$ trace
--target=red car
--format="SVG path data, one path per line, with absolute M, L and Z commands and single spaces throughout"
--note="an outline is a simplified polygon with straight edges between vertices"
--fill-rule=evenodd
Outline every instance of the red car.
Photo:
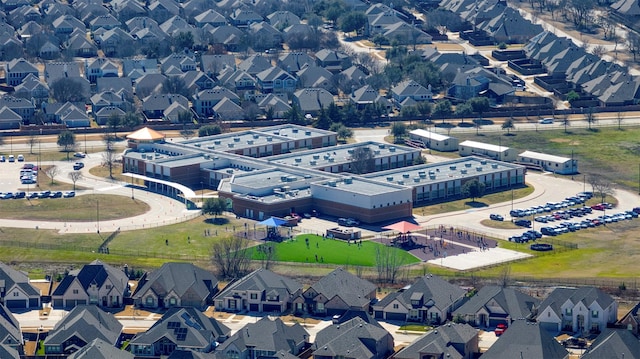
M 502 324 L 498 324 L 494 332 L 496 336 L 500 336 L 506 331 L 507 327 L 506 325 L 501 323 Z

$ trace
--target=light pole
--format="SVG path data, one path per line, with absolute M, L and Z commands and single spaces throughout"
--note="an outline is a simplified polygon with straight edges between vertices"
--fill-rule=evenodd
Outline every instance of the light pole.
M 203 181 L 200 181 L 201 187 L 201 207 L 203 207 L 204 203 L 203 196 L 204 192 L 204 188 Z
M 98 235 L 100 233 L 100 229 L 99 224 L 100 226 L 99 219 L 99 201 L 98 199 L 96 203 L 97 205 L 96 211 L 97 215 L 97 231 Z
M 84 137 L 84 152 L 86 155 L 87 151 L 87 143 L 86 134 L 86 130 L 85 128 Z
M 131 181 L 131 197 L 133 201 L 135 199 L 134 196 L 133 178 L 133 173 L 130 173 Z

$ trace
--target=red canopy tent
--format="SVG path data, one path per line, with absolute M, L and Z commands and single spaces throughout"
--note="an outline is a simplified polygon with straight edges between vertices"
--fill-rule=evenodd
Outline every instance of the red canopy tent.
M 421 230 L 421 226 L 410 222 L 405 221 L 401 221 L 381 228 L 385 229 L 397 231 L 401 233 L 397 238 L 393 240 L 393 243 L 401 246 L 410 245 L 412 244 L 412 238 L 407 234 L 413 231 Z

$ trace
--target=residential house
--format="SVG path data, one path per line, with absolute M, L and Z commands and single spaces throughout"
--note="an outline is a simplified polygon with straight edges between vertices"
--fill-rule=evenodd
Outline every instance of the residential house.
M 92 96 L 90 100 L 92 106 L 91 108 L 93 113 L 97 113 L 99 111 L 103 108 L 113 106 L 118 107 L 124 110 L 125 108 L 125 102 L 122 95 L 120 95 L 112 91 L 103 91 Z
M 414 80 L 408 79 L 391 88 L 392 96 L 393 100 L 398 104 L 402 103 L 405 99 L 410 98 L 416 101 L 431 101 L 433 97 L 433 94 L 430 86 L 427 88 L 421 85 Z
M 126 351 L 124 351 L 105 341 L 99 338 L 97 338 L 69 356 L 68 359 L 134 359 L 134 355 Z
M 213 116 L 218 119 L 227 120 L 241 120 L 247 118 L 247 114 L 245 112 L 242 107 L 241 107 L 230 99 L 226 97 L 216 103 L 212 108 Z
M 253 37 L 256 41 L 256 46 L 262 48 L 268 49 L 272 47 L 275 47 L 281 44 L 283 40 L 283 37 L 281 32 L 273 26 L 266 22 L 262 21 L 251 23 L 248 27 L 248 31 Z
M 200 69 L 207 74 L 210 78 L 215 78 L 224 70 L 230 69 L 234 70 L 236 69 L 235 56 L 231 54 L 216 54 L 208 55 L 204 54 L 200 56 Z
M 200 42 L 200 38 L 199 34 L 192 25 L 188 23 L 185 19 L 181 17 L 176 15 L 165 21 L 160 24 L 160 28 L 168 37 L 172 38 L 176 37 L 179 33 L 191 33 L 193 37 L 194 44 L 198 44 Z
M 60 47 L 61 46 L 57 45 L 51 41 L 46 41 L 40 48 L 38 52 L 39 57 L 44 60 L 52 60 L 56 59 L 60 56 L 61 52 Z M 56 42 L 57 44 L 57 39 Z
M 143 75 L 147 73 L 159 73 L 158 64 L 157 59 L 123 59 L 122 64 L 123 72 L 124 76 L 132 78 L 134 80 Z M 133 77 L 134 74 L 140 74 L 136 78 Z
M 6 81 L 7 85 L 12 86 L 17 86 L 30 74 L 34 75 L 36 78 L 39 76 L 39 72 L 36 66 L 32 64 L 23 58 L 15 59 L 10 61 L 5 64 Z
M 148 10 L 148 15 L 154 20 L 158 23 L 162 23 L 172 17 L 180 14 L 180 7 L 177 2 L 169 0 L 154 0 L 147 6 Z
M 125 115 L 125 111 L 118 107 L 114 106 L 106 106 L 94 113 L 96 123 L 101 126 L 106 126 L 109 124 L 109 120 L 114 117 L 121 118 Z
M 86 34 L 80 33 L 81 34 L 71 35 L 64 45 L 65 48 L 72 56 L 88 58 L 97 56 L 97 46 L 91 41 L 86 38 Z
M 610 5 L 612 9 L 624 16 L 635 17 L 640 16 L 640 4 L 633 0 L 619 0 Z
M 517 320 L 511 324 L 508 328 L 488 350 L 482 355 L 482 359 L 505 359 L 522 358 L 526 352 L 526 358 L 565 359 L 569 359 L 569 353 L 550 333 L 537 323 L 523 320 Z
M 167 78 L 166 76 L 160 73 L 146 73 L 135 80 L 134 89 L 136 94 L 143 97 L 155 92 L 160 92 L 163 85 Z
M 397 42 L 401 44 L 407 45 L 430 44 L 432 41 L 432 36 L 416 27 L 402 21 L 386 26 L 382 34 L 387 39 L 392 42 Z
M 189 109 L 178 102 L 174 102 L 163 111 L 163 115 L 162 119 L 169 122 L 174 123 L 179 123 L 184 122 L 183 115 L 186 112 L 192 119 L 192 114 Z
M 390 354 L 394 352 L 394 338 L 388 331 L 380 326 L 369 323 L 358 317 L 356 317 L 348 321 L 338 324 L 333 324 L 319 331 L 316 335 L 314 343 L 312 347 L 313 351 L 312 356 L 317 359 L 333 359 L 348 358 L 371 359 L 384 359 L 388 358 Z
M 433 323 L 440 323 L 445 321 L 453 311 L 459 307 L 464 302 L 466 291 L 457 286 L 452 284 L 437 276 L 428 274 L 416 280 L 413 284 L 394 293 L 389 294 L 373 306 L 374 316 L 377 319 L 424 322 Z
M 104 15 L 97 16 L 89 22 L 89 27 L 91 31 L 95 31 L 101 28 L 108 30 L 123 26 L 113 15 L 109 14 Z
M 95 40 L 99 45 L 105 56 L 121 57 L 130 56 L 135 52 L 136 39 L 130 34 L 118 27 L 113 29 L 108 30 L 97 36 Z
M 250 91 L 255 90 L 256 86 L 256 79 L 252 76 L 246 72 L 241 70 L 235 70 L 232 68 L 227 68 L 227 70 L 223 70 L 218 77 L 219 83 L 232 90 L 236 92 L 241 91 Z
M 114 14 L 120 19 L 129 19 L 133 18 L 147 15 L 147 11 L 143 5 L 134 0 L 113 0 L 111 4 Z
M 618 358 L 637 357 L 640 353 L 640 340 L 631 331 L 624 329 L 606 329 L 599 335 L 595 339 L 586 351 L 581 355 L 580 359 Z
M 85 77 L 92 83 L 96 83 L 97 78 L 106 77 L 118 77 L 119 68 L 117 64 L 105 58 L 98 58 L 89 63 L 89 60 L 85 60 Z
M 176 306 L 191 307 L 205 309 L 207 305 L 212 303 L 212 298 L 218 291 L 218 280 L 213 274 L 190 263 L 174 263 L 170 262 L 164 264 L 158 269 L 150 273 L 145 273 L 138 282 L 138 287 L 132 297 L 136 306 L 147 308 L 168 308 Z M 172 104 L 180 104 L 180 102 L 175 102 Z
M 233 358 L 244 359 L 263 357 L 268 357 L 272 358 L 280 351 L 297 356 L 308 347 L 309 339 L 309 334 L 298 322 L 291 326 L 286 325 L 279 317 L 273 320 L 268 317 L 263 317 L 255 323 L 250 323 L 246 325 L 232 336 L 217 347 L 215 353 L 215 357 L 219 359 Z
M 284 118 L 287 113 L 291 110 L 291 106 L 287 102 L 286 98 L 281 98 L 283 97 L 276 94 L 271 93 L 262 97 L 257 103 L 260 109 L 266 113 L 270 112 L 274 118 Z
M 619 320 L 617 324 L 624 327 L 633 333 L 637 336 L 640 336 L 640 302 L 638 302 L 632 309 Z
M 263 17 L 254 11 L 248 8 L 238 8 L 233 11 L 229 17 L 232 25 L 239 27 L 247 27 L 252 23 L 264 21 Z
M 360 66 L 356 66 L 354 65 L 342 71 L 338 75 L 339 81 L 343 81 L 350 84 L 357 88 L 363 86 L 368 76 L 363 70 Z
M 349 56 L 344 53 L 333 50 L 323 49 L 315 53 L 316 59 L 316 64 L 327 69 L 328 70 L 333 73 L 338 73 L 344 70 L 352 65 Z
M 54 34 L 58 36 L 63 39 L 70 35 L 74 30 L 79 29 L 86 32 L 86 28 L 83 22 L 71 15 L 61 15 L 52 22 L 52 26 L 54 31 Z
M 450 322 L 432 329 L 416 339 L 397 353 L 393 355 L 393 359 L 414 359 L 437 358 L 450 358 L 471 359 L 476 358 L 480 352 L 478 331 L 469 325 Z
M 69 308 L 83 304 L 94 304 L 106 308 L 119 308 L 123 306 L 124 298 L 129 296 L 128 279 L 126 274 L 121 270 L 113 267 L 98 260 L 96 260 L 78 270 L 70 271 L 56 288 L 52 294 L 52 303 L 55 308 Z
M 94 305 L 78 305 L 66 314 L 54 327 L 48 334 L 44 341 L 44 350 L 46 355 L 64 354 L 69 355 L 81 349 L 95 339 L 100 339 L 114 346 L 120 345 L 119 344 L 123 326 L 111 313 L 106 312 Z
M 179 68 L 182 72 L 193 71 L 197 71 L 197 61 L 196 63 L 195 58 L 192 54 L 178 53 L 174 53 L 161 60 L 160 63 L 161 70 L 164 72 L 168 70 L 172 66 Z
M 304 88 L 321 88 L 333 93 L 336 93 L 335 85 L 333 80 L 334 74 L 324 68 L 318 66 L 314 64 L 303 67 L 297 72 L 297 76 L 299 85 Z
M 24 120 L 14 111 L 5 106 L 0 108 L 0 129 L 19 129 Z
M 172 307 L 163 316 L 146 331 L 138 334 L 129 342 L 130 350 L 137 358 L 146 357 L 157 357 L 170 355 L 176 350 L 185 350 L 190 349 L 198 352 L 209 353 L 228 338 L 231 330 L 216 319 L 207 316 L 198 309 L 191 307 Z
M 177 94 L 156 94 L 145 97 L 142 101 L 142 110 L 144 114 L 147 119 L 161 119 L 163 115 L 163 111 L 169 107 L 173 102 L 179 102 L 183 107 L 188 108 L 189 106 L 189 102 L 187 98 L 181 95 Z
M 481 288 L 478 292 L 459 308 L 453 312 L 453 318 L 459 318 L 472 325 L 479 327 L 493 327 L 500 323 L 508 325 L 514 320 L 525 319 L 531 319 L 533 309 L 539 305 L 539 300 L 516 289 L 497 286 L 486 286 Z
M 10 60 L 24 56 L 24 46 L 23 42 L 19 39 L 12 33 L 5 33 L 0 35 L 0 55 L 3 59 Z
M 358 110 L 362 110 L 368 106 L 377 105 L 381 105 L 389 112 L 392 108 L 390 101 L 382 95 L 370 85 L 366 85 L 352 92 L 349 97 L 349 101 L 355 105 Z
M 357 310 L 368 311 L 370 303 L 376 298 L 376 286 L 370 282 L 360 278 L 341 268 L 338 268 L 325 276 L 305 290 L 299 297 L 294 300 L 294 311 L 301 313 L 308 312 L 315 315 L 341 315 L 350 310 Z
M 0 346 L 11 348 L 15 350 L 21 350 L 24 343 L 21 331 L 20 324 L 8 308 L 2 303 L 0 303 Z M 0 355 L 1 359 L 6 357 Z
M 6 345 L 2 344 L 0 344 L 0 356 L 1 358 L 10 359 L 20 359 L 20 353 L 15 349 Z
M 194 20 L 197 27 L 202 27 L 207 24 L 215 27 L 227 25 L 227 21 L 225 17 L 216 11 L 212 9 L 208 9 L 203 12 L 195 16 Z
M 537 309 L 536 320 L 540 326 L 552 333 L 563 331 L 582 333 L 598 333 L 605 329 L 607 325 L 617 322 L 617 315 L 618 303 L 610 295 L 595 287 L 582 287 L 580 288 L 556 288 L 542 301 Z
M 49 87 L 45 83 L 40 80 L 38 76 L 32 74 L 28 74 L 19 85 L 15 86 L 14 96 L 26 99 L 33 99 L 38 105 L 49 98 Z
M 180 75 L 187 89 L 192 93 L 196 93 L 201 90 L 212 89 L 215 85 L 215 81 L 202 71 L 197 70 L 193 70 L 184 72 L 184 74 Z
M 295 74 L 302 69 L 315 63 L 314 59 L 305 52 L 291 51 L 293 52 L 283 52 L 279 57 L 277 61 L 277 66 L 290 73 Z
M 208 38 L 211 45 L 219 45 L 223 46 L 226 50 L 231 51 L 238 51 L 241 47 L 242 41 L 244 34 L 242 30 L 234 26 L 228 25 L 213 28 L 209 30 L 205 37 Z M 207 27 L 206 24 L 203 29 Z
M 259 54 L 255 54 L 250 56 L 238 64 L 237 68 L 246 72 L 254 76 L 263 71 L 272 68 L 272 65 L 269 59 Z
M 215 297 L 214 301 L 216 310 L 233 312 L 246 310 L 256 312 L 283 312 L 291 308 L 292 301 L 301 293 L 302 287 L 299 283 L 292 279 L 280 275 L 265 269 L 257 269 L 251 273 L 229 284 Z
M 28 39 L 33 36 L 42 33 L 43 29 L 41 25 L 35 21 L 32 20 L 25 23 L 16 30 L 17 34 L 23 39 Z
M 297 81 L 291 74 L 277 67 L 271 67 L 256 74 L 258 89 L 263 93 L 292 93 L 296 88 Z
M 133 90 L 132 79 L 127 77 L 98 77 L 96 83 L 95 92 L 98 93 L 107 91 L 111 91 L 122 97 L 123 100 L 133 101 Z
M 283 29 L 291 25 L 300 24 L 302 20 L 298 16 L 291 12 L 286 10 L 279 10 L 267 15 L 267 21 L 274 27 L 279 29 Z
M 314 116 L 320 113 L 321 108 L 328 108 L 330 104 L 334 102 L 333 95 L 327 91 L 321 88 L 307 88 L 296 91 L 293 95 L 291 103 L 297 105 L 304 114 L 310 114 Z
M 214 115 L 213 107 L 224 98 L 227 98 L 239 104 L 239 97 L 228 89 L 218 86 L 214 88 L 201 91 L 194 95 L 192 102 L 194 110 L 199 117 L 209 117 Z
M 0 98 L 0 108 L 5 107 L 5 106 L 9 108 L 20 116 L 23 120 L 24 124 L 30 124 L 33 119 L 35 110 L 35 105 L 30 101 L 24 98 L 13 97 L 9 95 L 5 95 Z

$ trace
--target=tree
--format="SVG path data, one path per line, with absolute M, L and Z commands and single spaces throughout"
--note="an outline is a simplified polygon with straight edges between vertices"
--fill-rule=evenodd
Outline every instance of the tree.
M 566 113 L 565 113 L 562 118 L 561 120 L 563 127 L 564 125 L 564 130 L 565 134 L 569 132 L 568 131 L 567 129 L 570 125 L 569 115 Z
M 589 176 L 589 182 L 592 187 L 592 192 L 593 190 L 594 195 L 599 195 L 601 199 L 600 203 L 604 203 L 607 196 L 612 196 L 614 193 L 613 185 L 612 182 L 602 176 L 597 175 Z
M 618 110 L 616 118 L 618 125 L 618 130 L 621 130 L 621 123 L 622 123 L 624 119 L 624 115 L 623 112 L 619 111 Z
M 103 165 L 107 167 L 109 172 L 109 178 L 113 179 L 113 170 L 115 166 L 117 161 L 117 157 L 115 151 L 114 149 L 113 151 L 113 146 L 110 146 L 111 149 L 108 147 L 106 151 L 102 154 Z
M 253 248 L 257 249 L 257 255 L 254 256 L 261 261 L 261 267 L 265 269 L 269 269 L 271 265 L 277 258 L 276 251 L 276 246 L 272 243 L 267 243 Z
M 120 127 L 122 123 L 122 119 L 118 114 L 114 113 L 107 118 L 106 127 L 108 129 L 113 133 L 113 137 L 117 139 L 117 131 L 118 127 Z
M 471 105 L 467 103 L 462 103 L 464 104 L 457 105 L 455 111 L 455 115 L 461 118 L 461 120 L 464 124 L 464 122 L 465 117 L 470 117 L 473 113 L 473 109 Z
M 402 122 L 394 122 L 391 128 L 391 133 L 393 134 L 395 143 L 398 143 L 398 140 L 402 140 L 406 135 L 407 131 L 407 129 L 406 125 Z
M 383 35 L 383 34 L 379 33 L 375 35 L 371 40 L 374 44 L 376 48 L 380 48 L 383 45 L 385 45 L 389 43 L 388 39 Z
M 185 81 L 181 77 L 177 76 L 170 76 L 162 83 L 162 93 L 167 94 L 179 94 L 184 96 L 188 98 L 191 96 L 191 91 L 187 87 Z
M 218 276 L 222 279 L 230 280 L 239 278 L 245 275 L 249 271 L 250 259 L 250 251 L 248 248 L 249 241 L 240 236 L 222 237 L 215 241 L 212 246 L 212 263 L 216 269 Z
M 30 150 L 29 154 L 33 154 L 33 149 L 36 144 L 38 144 L 39 140 L 38 136 L 35 134 L 30 134 L 27 140 Z
M 133 111 L 127 111 L 123 117 L 122 120 L 121 125 L 123 126 L 131 129 L 136 127 L 139 126 L 142 122 L 141 118 L 140 118 L 139 114 Z
M 51 86 L 51 90 L 53 93 L 52 97 L 58 102 L 82 102 L 86 100 L 83 94 L 83 90 L 82 85 L 79 81 L 73 78 L 63 77 L 61 79 L 55 80 Z
M 342 31 L 346 34 L 354 31 L 359 34 L 366 24 L 367 22 L 367 16 L 362 12 L 353 11 L 347 13 L 343 15 L 338 19 L 338 23 L 341 31 Z
M 462 194 L 465 198 L 471 198 L 474 203 L 476 198 L 480 198 L 483 196 L 485 189 L 485 184 L 481 182 L 477 179 L 472 180 L 468 181 L 463 185 L 461 190 Z
M 321 129 L 327 130 L 330 128 L 331 124 L 331 120 L 328 115 L 326 110 L 322 107 L 321 106 L 320 112 L 314 124 L 314 127 Z
M 401 117 L 407 119 L 412 120 L 416 118 L 419 114 L 417 108 L 414 106 L 402 106 L 400 113 Z
M 187 110 L 178 112 L 178 122 L 182 124 L 183 128 L 180 131 L 180 135 L 186 140 L 187 140 L 195 135 L 195 131 L 191 127 L 193 124 L 193 116 L 191 112 Z
M 225 211 L 227 207 L 226 200 L 223 198 L 208 198 L 203 201 L 202 207 L 202 213 L 205 215 L 212 215 L 216 217 L 220 215 Z
M 339 107 L 333 102 L 332 102 L 328 105 L 327 110 L 327 115 L 329 118 L 332 124 L 334 124 L 342 122 L 342 114 Z
M 452 114 L 452 106 L 450 101 L 448 100 L 441 100 L 443 101 L 438 101 L 435 106 L 433 111 L 433 115 L 437 117 L 441 117 L 444 123 L 444 118 Z
M 510 134 L 510 130 L 514 129 L 515 127 L 513 118 L 508 118 L 503 122 L 502 126 L 501 126 L 503 130 L 507 130 L 508 134 Z
M 301 124 L 303 121 L 304 117 L 299 106 L 297 104 L 293 104 L 289 110 L 285 113 L 285 119 L 287 119 L 290 123 L 297 124 Z
M 50 166 L 45 168 L 44 171 L 47 176 L 50 177 L 52 185 L 54 182 L 54 178 L 59 174 L 59 170 L 58 166 L 54 165 L 52 165 Z
M 351 169 L 354 174 L 363 174 L 373 172 L 375 169 L 375 158 L 373 152 L 367 147 L 357 147 L 353 152 L 351 156 L 352 160 Z
M 418 112 L 421 116 L 428 116 L 432 111 L 432 107 L 430 103 L 426 101 L 421 101 L 419 102 L 418 102 L 416 106 L 415 106 Z
M 222 128 L 218 125 L 207 125 L 200 127 L 198 131 L 198 135 L 199 137 L 203 137 L 217 135 L 222 133 Z
M 580 96 L 576 91 L 572 90 L 568 93 L 567 92 L 566 98 L 569 103 L 572 104 L 576 101 L 580 99 Z
M 76 189 L 76 182 L 82 178 L 83 177 L 81 172 L 79 171 L 73 171 L 68 173 L 68 175 L 73 184 L 73 191 L 77 190 Z
M 483 113 L 489 109 L 490 109 L 490 102 L 488 98 L 484 97 L 473 97 L 466 101 L 473 109 L 474 113 L 476 113 L 481 117 Z
M 633 56 L 633 61 L 636 62 L 636 57 L 637 55 L 640 51 L 640 35 L 633 31 L 628 31 L 627 34 L 627 38 L 626 45 L 628 50 Z
M 76 147 L 76 143 L 75 134 L 69 130 L 65 130 L 58 135 L 57 144 L 60 147 L 62 147 L 62 151 L 67 153 L 67 160 L 69 160 L 69 152 L 73 151 Z
M 593 107 L 589 107 L 587 110 L 587 112 L 585 115 L 585 120 L 588 124 L 588 129 L 591 130 L 592 130 L 592 124 L 595 124 L 597 121 L 597 117 L 596 119 Z
M 176 35 L 173 38 L 173 42 L 175 51 L 180 51 L 184 49 L 190 49 L 192 48 L 194 44 L 194 40 L 193 35 L 191 32 L 187 31 L 185 32 L 180 32 Z
M 341 123 L 333 123 L 330 128 L 330 131 L 336 132 L 337 136 L 338 139 L 344 142 L 349 138 L 353 137 L 353 131 L 345 126 Z
M 399 270 L 404 263 L 397 249 L 389 246 L 376 246 L 375 260 L 375 264 L 379 282 L 395 283 L 396 278 Z
M 596 6 L 596 0 L 568 0 L 568 4 L 567 10 L 568 10 L 574 25 L 578 28 L 584 28 L 588 26 L 587 22 L 588 23 L 592 17 L 592 12 Z

